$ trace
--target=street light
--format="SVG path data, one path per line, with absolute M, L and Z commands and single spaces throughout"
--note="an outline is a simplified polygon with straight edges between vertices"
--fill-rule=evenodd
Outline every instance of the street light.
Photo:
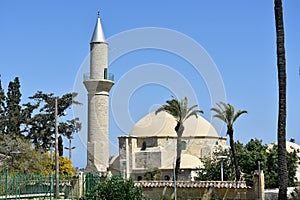
M 69 139 L 69 147 L 63 147 L 68 150 L 69 150 L 69 160 L 71 160 L 72 150 L 76 148 L 74 145 L 72 148 L 72 141 L 73 140 Z
M 174 181 L 174 200 L 177 200 L 177 194 L 176 179 L 176 169 L 175 171 L 176 165 L 176 158 L 174 155 L 173 168 L 173 175 L 174 179 L 173 177 Z
M 227 159 L 227 156 L 219 156 L 216 158 L 221 160 L 221 181 L 223 181 L 223 170 L 224 166 L 223 168 L 224 160 L 225 159 Z

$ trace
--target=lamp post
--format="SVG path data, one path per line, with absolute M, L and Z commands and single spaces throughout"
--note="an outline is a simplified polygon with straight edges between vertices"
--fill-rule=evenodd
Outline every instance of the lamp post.
M 217 158 L 221 160 L 221 181 L 223 181 L 223 175 L 224 165 L 223 167 L 224 163 L 224 159 L 228 158 L 226 157 L 228 156 L 218 156 Z
M 56 171 L 55 175 L 56 179 L 55 196 L 57 198 L 59 198 L 59 159 L 58 142 L 58 111 L 57 98 L 55 98 L 55 159 Z
M 69 139 L 69 147 L 63 147 L 68 150 L 69 150 L 69 160 L 71 160 L 72 150 L 76 148 L 74 145 L 72 148 L 72 141 L 73 140 Z

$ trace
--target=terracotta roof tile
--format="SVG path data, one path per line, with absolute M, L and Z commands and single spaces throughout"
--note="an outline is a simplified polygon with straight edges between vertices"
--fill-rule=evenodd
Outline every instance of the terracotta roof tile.
M 236 182 L 228 181 L 227 181 L 178 181 L 177 180 L 176 185 L 178 188 L 207 188 L 211 187 L 218 188 L 251 188 L 245 184 L 247 183 L 243 181 Z M 174 187 L 174 185 L 173 181 L 137 181 L 133 184 L 135 184 L 135 186 L 149 187 L 149 188 L 154 187 Z

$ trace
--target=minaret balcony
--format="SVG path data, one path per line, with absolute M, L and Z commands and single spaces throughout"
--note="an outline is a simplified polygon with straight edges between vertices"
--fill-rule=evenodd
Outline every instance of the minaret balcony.
M 114 81 L 114 74 L 112 73 L 104 73 L 104 75 L 103 79 L 106 80 Z M 90 72 L 86 72 L 88 73 L 84 73 L 83 76 L 83 80 L 85 81 L 90 80 Z

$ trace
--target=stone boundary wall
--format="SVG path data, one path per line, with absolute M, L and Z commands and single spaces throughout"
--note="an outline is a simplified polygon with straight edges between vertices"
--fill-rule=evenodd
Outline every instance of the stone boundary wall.
M 231 200 L 235 199 L 244 200 L 264 200 L 264 176 L 262 170 L 259 176 L 258 172 L 255 173 L 253 179 L 253 187 L 246 186 L 246 182 L 222 181 L 176 181 L 176 189 L 177 199 L 197 199 L 201 200 L 210 199 L 224 199 Z M 135 183 L 136 186 L 141 186 L 143 189 L 143 193 L 149 198 L 155 200 L 164 199 L 174 199 L 175 190 L 173 181 L 140 181 Z

